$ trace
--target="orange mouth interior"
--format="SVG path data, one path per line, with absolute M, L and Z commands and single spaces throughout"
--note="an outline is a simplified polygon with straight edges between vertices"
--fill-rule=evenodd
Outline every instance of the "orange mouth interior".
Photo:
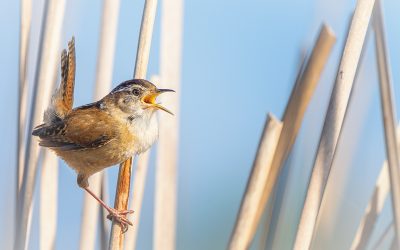
M 156 99 L 159 94 L 160 93 L 153 93 L 148 95 L 147 95 L 141 100 L 145 103 L 148 104 L 153 107 L 164 111 L 172 115 L 174 114 L 169 110 L 159 104 L 156 103 Z
M 159 95 L 157 94 L 148 94 L 150 95 L 146 95 L 143 99 L 143 102 L 149 104 L 155 104 L 156 98 Z

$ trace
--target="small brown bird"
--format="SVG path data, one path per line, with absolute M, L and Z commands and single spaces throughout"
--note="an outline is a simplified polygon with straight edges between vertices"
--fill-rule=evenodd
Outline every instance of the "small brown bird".
M 89 189 L 88 178 L 103 169 L 122 162 L 133 156 L 148 150 L 158 137 L 158 125 L 155 111 L 159 109 L 172 114 L 170 111 L 155 102 L 157 96 L 165 92 L 174 91 L 169 89 L 159 89 L 149 81 L 141 79 L 134 79 L 123 82 L 115 88 L 107 95 L 99 101 L 72 109 L 75 72 L 75 60 L 74 39 L 69 44 L 69 54 L 64 49 L 61 59 L 62 78 L 60 86 L 53 96 L 52 102 L 44 115 L 44 124 L 38 126 L 33 130 L 32 135 L 40 137 L 39 145 L 52 150 L 77 172 L 77 184 L 90 194 L 110 213 L 109 218 L 115 218 L 126 230 L 127 224 L 132 225 L 124 216 L 133 212 L 129 210 L 123 211 L 118 211 L 108 206 Z

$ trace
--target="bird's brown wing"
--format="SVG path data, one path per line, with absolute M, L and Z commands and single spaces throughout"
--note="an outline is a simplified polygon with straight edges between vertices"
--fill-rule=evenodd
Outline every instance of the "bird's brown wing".
M 100 147 L 105 145 L 111 141 L 116 139 L 115 128 L 118 124 L 113 123 L 109 115 L 103 112 L 101 112 L 95 107 L 81 109 L 77 109 L 70 113 L 65 119 L 50 125 L 44 124 L 39 126 L 33 131 L 32 135 L 38 136 L 40 137 L 40 141 L 39 145 L 64 151 L 75 150 L 82 150 Z

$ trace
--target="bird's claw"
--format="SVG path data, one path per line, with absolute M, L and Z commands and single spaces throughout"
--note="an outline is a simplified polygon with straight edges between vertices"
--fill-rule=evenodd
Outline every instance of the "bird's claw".
M 129 221 L 125 216 L 129 214 L 133 214 L 135 212 L 132 210 L 123 210 L 119 211 L 115 209 L 111 209 L 110 214 L 107 215 L 107 218 L 111 220 L 113 220 L 113 219 L 117 222 L 121 224 L 122 230 L 124 234 L 128 229 L 128 225 L 129 225 L 133 226 L 132 222 Z

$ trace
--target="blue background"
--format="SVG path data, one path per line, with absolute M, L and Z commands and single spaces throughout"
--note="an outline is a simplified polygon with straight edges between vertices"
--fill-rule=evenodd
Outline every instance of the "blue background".
M 293 85 L 302 54 L 309 51 L 323 22 L 329 24 L 337 34 L 337 42 L 308 109 L 299 135 L 284 172 L 289 184 L 286 188 L 281 210 L 284 222 L 276 232 L 278 249 L 289 249 L 293 241 L 329 98 L 346 35 L 347 24 L 357 1 L 335 0 L 316 1 L 308 0 L 278 1 L 247 0 L 201 1 L 189 0 L 184 2 L 184 23 L 181 100 L 180 124 L 177 249 L 225 249 L 232 229 L 266 117 L 268 111 L 281 118 Z M 360 219 L 371 194 L 385 156 L 385 150 L 373 39 L 370 32 L 349 108 L 324 200 L 313 249 L 349 248 Z M 0 54 L 0 113 L 2 117 L 0 155 L 2 161 L 0 169 L 0 239 L 1 245 L 10 250 L 12 243 L 14 207 L 17 89 L 18 79 L 19 1 L 0 0 Z M 73 34 L 76 38 L 77 68 L 75 98 L 75 106 L 92 102 L 102 6 L 101 1 L 87 1 L 69 0 L 66 9 L 62 41 L 62 48 Z M 74 249 L 78 247 L 83 191 L 77 186 L 75 173 L 62 162 L 59 170 L 59 200 L 57 249 Z M 143 1 L 121 0 L 119 25 L 112 86 L 132 77 L 143 3 Z M 399 96 L 400 37 L 398 16 L 400 5 L 398 1 L 390 0 L 384 2 L 387 39 L 395 96 Z M 154 193 L 154 155 L 153 151 L 146 189 L 139 235 L 138 249 L 152 249 L 152 236 Z M 43 0 L 33 1 L 32 33 L 27 76 L 32 80 L 35 67 Z M 148 77 L 158 73 L 160 17 L 158 8 L 150 59 Z M 392 219 L 389 198 L 373 237 L 373 242 Z M 30 249 L 38 249 L 38 207 L 34 208 Z M 108 169 L 111 200 L 114 196 L 117 168 Z M 257 236 L 253 248 L 261 243 Z

